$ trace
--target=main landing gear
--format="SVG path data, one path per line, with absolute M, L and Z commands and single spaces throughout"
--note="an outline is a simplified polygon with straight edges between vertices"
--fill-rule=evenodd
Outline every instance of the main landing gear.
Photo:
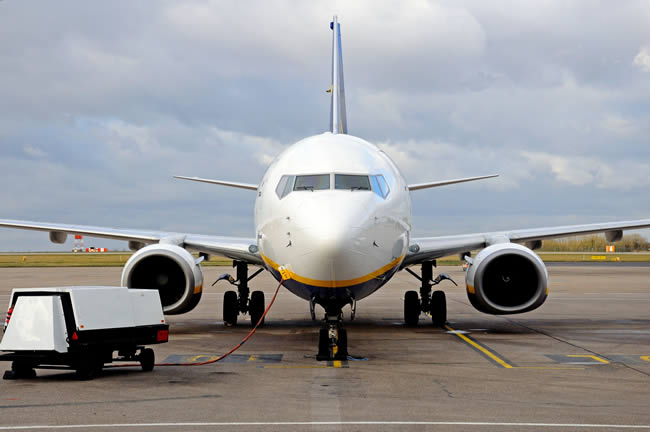
M 434 326 L 443 326 L 446 322 L 447 318 L 446 297 L 443 291 L 437 290 L 432 292 L 432 287 L 447 279 L 457 285 L 448 275 L 442 273 L 433 280 L 433 268 L 436 264 L 435 261 L 426 261 L 421 264 L 421 277 L 407 267 L 405 270 L 422 282 L 419 293 L 413 290 L 405 292 L 404 303 L 404 319 L 407 326 L 417 326 L 421 312 L 429 313 L 431 317 Z
M 228 326 L 232 326 L 237 324 L 238 315 L 249 313 L 251 320 L 251 326 L 254 327 L 258 324 L 265 310 L 265 299 L 263 291 L 253 291 L 251 294 L 247 283 L 251 280 L 265 269 L 260 269 L 248 277 L 248 266 L 245 262 L 234 261 L 232 266 L 236 268 L 237 279 L 233 278 L 230 274 L 222 274 L 213 285 L 222 280 L 226 280 L 233 285 L 237 287 L 237 292 L 231 290 L 224 292 L 223 311 L 223 321 Z M 260 327 L 264 324 L 263 320 L 260 324 Z

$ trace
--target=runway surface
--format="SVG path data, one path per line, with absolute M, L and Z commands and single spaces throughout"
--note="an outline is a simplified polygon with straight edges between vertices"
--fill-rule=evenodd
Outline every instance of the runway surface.
M 449 324 L 447 329 L 434 328 L 424 314 L 417 329 L 402 325 L 402 297 L 406 289 L 417 289 L 417 281 L 408 274 L 399 274 L 386 287 L 358 304 L 357 320 L 347 323 L 350 354 L 361 360 L 329 364 L 315 361 L 318 325 L 310 320 L 308 304 L 282 289 L 262 329 L 232 357 L 218 364 L 192 367 L 159 367 L 147 374 L 137 368 L 107 370 L 93 381 L 76 381 L 71 372 L 39 370 L 36 380 L 0 381 L 0 431 L 22 426 L 35 430 L 61 429 L 104 430 L 239 430 L 270 431 L 299 430 L 414 430 L 490 431 L 513 430 L 650 430 L 650 266 L 549 266 L 550 298 L 540 309 L 526 314 L 502 317 L 485 315 L 471 308 L 464 291 L 463 272 L 456 268 L 444 268 L 461 286 L 443 285 L 448 297 Z M 226 328 L 221 321 L 222 292 L 231 287 L 224 282 L 208 287 L 227 268 L 205 269 L 206 291 L 200 305 L 190 314 L 168 317 L 171 328 L 170 343 L 155 347 L 157 359 L 182 359 L 196 361 L 223 353 L 238 343 L 251 330 L 247 319 L 235 328 Z M 121 268 L 0 269 L 0 303 L 5 309 L 11 288 L 71 285 L 119 285 Z M 264 290 L 268 301 L 277 284 L 266 272 L 251 282 L 254 289 Z

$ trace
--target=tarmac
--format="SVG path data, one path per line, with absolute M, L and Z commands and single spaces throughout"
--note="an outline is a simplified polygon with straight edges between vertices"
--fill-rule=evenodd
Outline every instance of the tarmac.
M 440 268 L 460 284 L 442 283 L 448 299 L 448 325 L 445 329 L 433 327 L 425 314 L 417 328 L 403 326 L 403 292 L 418 288 L 418 281 L 403 271 L 377 293 L 358 303 L 356 320 L 349 322 L 349 309 L 344 310 L 352 359 L 340 362 L 316 362 L 319 323 L 311 321 L 308 304 L 282 288 L 263 326 L 240 350 L 222 362 L 203 366 L 156 367 L 153 372 L 142 372 L 139 367 L 108 369 L 93 381 L 77 381 L 71 371 L 38 370 L 38 377 L 28 380 L 0 381 L 0 430 L 159 430 L 314 431 L 435 430 L 465 431 L 600 430 L 650 430 L 650 267 L 643 265 L 549 265 L 550 297 L 540 309 L 522 315 L 489 316 L 472 309 L 464 290 L 464 273 L 457 267 Z M 226 267 L 205 268 L 205 292 L 199 307 L 186 315 L 170 316 L 170 343 L 154 346 L 158 361 L 179 360 L 197 362 L 222 354 L 239 343 L 251 329 L 247 316 L 235 327 L 225 327 L 221 319 L 222 293 L 231 287 L 225 282 L 209 286 Z M 75 285 L 119 285 L 121 268 L 4 268 L 0 270 L 0 308 L 5 308 L 12 288 Z M 250 283 L 253 288 L 264 290 L 268 302 L 278 283 L 265 272 Z M 0 363 L 1 371 L 11 365 Z

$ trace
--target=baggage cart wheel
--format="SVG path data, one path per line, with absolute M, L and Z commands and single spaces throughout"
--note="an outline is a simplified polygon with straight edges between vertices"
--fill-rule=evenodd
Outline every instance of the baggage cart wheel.
M 85 361 L 81 360 L 75 367 L 75 374 L 77 379 L 82 380 L 90 380 L 94 378 L 96 373 L 96 369 L 94 364 L 89 361 Z
M 80 380 L 91 380 L 101 373 L 104 364 L 102 358 L 99 353 L 93 352 L 86 352 L 78 355 L 73 366 L 75 370 L 76 377 Z
M 104 366 L 104 362 L 102 358 L 98 358 L 93 361 L 93 376 L 98 376 L 102 374 Z
M 155 361 L 155 355 L 153 350 L 149 348 L 146 348 L 141 351 L 139 358 L 141 366 L 143 371 L 149 372 L 154 369 Z
M 21 379 L 36 378 L 36 373 L 32 364 L 26 362 L 18 361 L 12 361 L 11 371 L 6 371 L 3 378 L 8 380 L 13 379 Z

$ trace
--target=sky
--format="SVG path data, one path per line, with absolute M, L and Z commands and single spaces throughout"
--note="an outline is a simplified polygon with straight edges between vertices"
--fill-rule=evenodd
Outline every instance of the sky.
M 271 159 L 294 141 L 326 131 L 328 122 L 332 16 L 337 13 L 341 24 L 349 133 L 377 144 L 394 159 L 410 183 L 500 173 L 499 179 L 413 192 L 413 236 L 423 236 L 644 218 L 650 217 L 650 7 L 648 1 L 379 1 L 155 1 L 67 2 L 0 0 L 0 218 L 253 237 L 253 192 L 173 179 L 173 174 L 258 183 Z M 71 238 L 65 245 L 50 244 L 46 233 L 0 229 L 0 251 L 65 251 L 73 247 Z M 125 249 L 124 242 L 86 239 L 86 245 Z

